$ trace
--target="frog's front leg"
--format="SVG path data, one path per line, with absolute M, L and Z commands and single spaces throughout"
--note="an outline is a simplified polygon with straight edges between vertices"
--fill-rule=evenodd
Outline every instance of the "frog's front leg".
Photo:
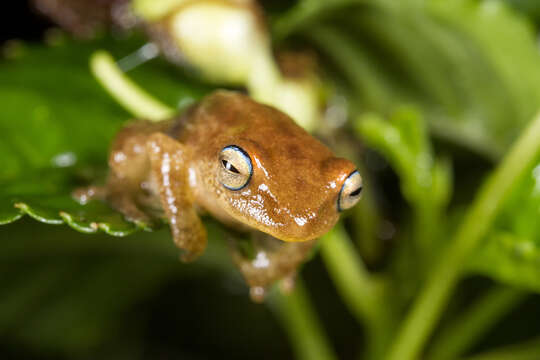
M 186 164 L 188 155 L 183 145 L 177 141 L 162 133 L 155 133 L 150 136 L 147 142 L 147 151 L 149 155 L 152 179 L 157 189 L 162 207 L 169 223 L 175 244 L 184 251 L 181 257 L 183 261 L 192 261 L 202 253 L 206 247 L 207 240 L 206 231 L 193 205 L 193 200 L 189 190 Z
M 266 294 L 267 288 L 277 281 L 282 279 L 282 288 L 289 291 L 294 287 L 294 281 L 298 268 L 307 258 L 316 243 L 316 240 L 301 242 L 286 242 L 277 239 L 267 234 L 257 232 L 250 241 L 253 248 L 249 257 L 238 242 L 243 240 L 232 241 L 231 249 L 234 261 L 250 287 L 250 295 L 252 299 L 257 302 L 261 302 L 264 298 Z

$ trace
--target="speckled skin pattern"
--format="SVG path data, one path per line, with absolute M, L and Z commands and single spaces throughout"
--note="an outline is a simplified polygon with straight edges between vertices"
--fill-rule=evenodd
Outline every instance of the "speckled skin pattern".
M 255 257 L 250 259 L 243 255 L 232 245 L 234 259 L 252 289 L 252 296 L 259 300 L 264 294 L 264 289 L 278 279 L 293 277 L 296 269 L 310 251 L 315 239 L 330 230 L 338 220 L 337 198 L 345 179 L 356 168 L 350 161 L 335 157 L 329 149 L 297 125 L 290 117 L 271 107 L 260 104 L 239 93 L 226 91 L 216 91 L 175 119 L 159 123 L 140 121 L 132 123 L 120 131 L 113 143 L 109 159 L 110 173 L 104 197 L 128 218 L 134 221 L 148 221 L 151 213 L 161 210 L 169 223 L 175 243 L 184 251 L 184 260 L 192 260 L 204 251 L 206 244 L 206 233 L 197 213 L 205 211 L 237 231 L 262 231 L 253 240 Z M 217 174 L 222 165 L 218 159 L 221 149 L 230 145 L 241 147 L 249 156 L 254 170 L 249 181 L 241 190 L 229 190 L 220 183 Z

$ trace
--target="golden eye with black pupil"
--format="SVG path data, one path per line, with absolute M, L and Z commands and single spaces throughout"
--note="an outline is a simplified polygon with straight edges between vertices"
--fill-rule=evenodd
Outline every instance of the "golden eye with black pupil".
M 234 173 L 240 174 L 238 173 L 240 173 L 230 162 L 226 160 L 222 160 L 222 165 L 228 170 Z
M 235 145 L 230 145 L 223 148 L 220 153 L 219 156 L 220 165 L 218 175 L 219 180 L 225 188 L 235 191 L 244 188 L 248 183 L 252 175 L 253 170 L 251 160 L 248 154 L 241 148 Z
M 337 207 L 340 212 L 344 210 L 348 209 L 352 207 L 359 201 L 361 197 L 362 187 L 362 179 L 359 172 L 355 170 L 348 176 L 343 185 L 339 193 Z

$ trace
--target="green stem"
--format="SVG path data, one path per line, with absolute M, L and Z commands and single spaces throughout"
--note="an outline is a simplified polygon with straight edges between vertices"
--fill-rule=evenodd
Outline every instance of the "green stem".
M 462 224 L 456 233 L 448 249 L 432 273 L 405 320 L 388 355 L 387 360 L 410 360 L 417 359 L 435 324 L 459 278 L 466 260 L 489 229 L 498 211 L 509 192 L 539 153 L 540 149 L 540 116 L 536 118 L 523 133 L 495 171 L 485 182 L 467 213 Z
M 303 25 L 314 19 L 321 14 L 326 14 L 333 9 L 357 3 L 361 4 L 368 2 L 365 0 L 302 0 L 287 13 L 279 18 L 275 23 L 273 27 L 274 36 L 272 37 L 276 40 L 282 40 Z
M 371 179 L 367 179 L 366 172 L 360 171 L 363 175 L 364 191 L 362 200 L 353 211 L 352 216 L 353 221 L 352 223 L 359 251 L 367 263 L 375 263 L 380 257 L 383 252 L 383 243 L 377 235 L 377 231 L 381 225 L 381 220 L 377 206 L 374 198 L 373 191 L 368 191 L 370 188 Z M 360 162 L 353 161 L 354 164 L 359 164 Z
M 176 111 L 162 103 L 146 92 L 125 75 L 117 65 L 112 56 L 108 53 L 104 51 L 97 51 L 91 56 L 90 63 L 91 70 L 96 78 L 105 89 L 109 92 L 111 96 L 129 112 L 139 118 L 155 121 L 159 121 L 173 116 Z
M 481 354 L 466 358 L 462 360 L 536 360 L 540 359 L 540 337 L 532 340 L 519 344 L 508 346 Z
M 357 256 L 356 251 L 345 231 L 342 224 L 338 223 L 331 231 L 321 238 L 320 243 L 320 253 L 332 279 L 340 294 L 354 315 L 361 321 L 365 321 L 378 312 L 377 304 L 374 300 L 374 288 L 373 283 L 361 259 Z
M 390 334 L 391 318 L 392 313 L 385 308 L 381 298 L 382 283 L 376 282 L 366 270 L 353 245 L 340 222 L 327 234 L 321 238 L 320 253 L 332 279 L 341 297 L 349 309 L 359 322 L 366 323 L 369 347 L 366 351 L 370 358 L 380 358 L 388 342 L 388 338 Z
M 506 287 L 496 286 L 478 300 L 464 313 L 443 329 L 438 338 L 432 345 L 429 360 L 448 360 L 455 359 L 468 350 L 490 330 L 497 322 L 526 298 L 527 293 L 522 291 Z
M 417 264 L 426 274 L 428 269 L 432 267 L 434 260 L 433 251 L 437 245 L 435 240 L 439 239 L 437 231 L 442 228 L 441 219 L 443 210 L 441 207 L 433 205 L 428 199 L 424 202 L 416 202 L 412 204 L 414 220 L 413 225 L 413 235 L 416 247 L 422 261 Z
M 270 304 L 272 308 L 284 326 L 285 331 L 287 332 L 296 355 L 296 359 L 301 360 L 336 360 L 337 358 L 326 337 L 306 292 L 302 282 L 298 278 L 294 291 L 288 295 L 284 295 L 278 292 L 272 296 Z

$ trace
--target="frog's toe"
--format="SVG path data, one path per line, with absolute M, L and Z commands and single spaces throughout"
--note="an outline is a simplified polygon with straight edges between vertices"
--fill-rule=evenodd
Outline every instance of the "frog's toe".
M 180 256 L 180 260 L 185 263 L 189 263 L 195 261 L 201 254 L 200 252 L 196 252 L 184 250 L 182 250 L 182 252 Z
M 154 220 L 146 213 L 138 207 L 135 201 L 131 197 L 124 194 L 112 194 L 107 197 L 108 202 L 110 203 L 113 208 L 122 213 L 127 220 L 136 224 L 144 228 L 155 224 L 155 220 Z
M 128 217 L 126 217 L 129 221 L 133 222 L 137 227 L 145 230 L 149 230 L 158 228 L 160 225 L 159 221 L 150 217 L 145 215 L 144 217 L 139 217 L 132 219 Z
M 266 296 L 268 292 L 267 288 L 262 286 L 251 286 L 250 289 L 250 297 L 253 302 L 258 303 L 262 303 L 265 299 Z
M 106 196 L 106 187 L 91 186 L 87 186 L 89 187 L 84 187 L 75 189 L 72 193 L 73 199 L 83 205 L 87 204 L 90 200 L 104 200 Z
M 134 223 L 138 226 L 142 227 L 142 228 L 155 226 L 156 221 L 134 205 L 133 207 L 127 208 L 122 209 L 121 211 L 127 220 Z
M 169 223 L 174 243 L 182 252 L 180 259 L 184 262 L 191 262 L 195 260 L 205 251 L 207 244 L 207 237 L 205 228 L 198 217 L 195 217 L 189 226 L 182 228 L 178 227 L 178 223 L 177 218 L 173 218 Z M 171 221 L 175 219 L 175 223 Z
M 280 290 L 285 294 L 289 294 L 293 292 L 296 284 L 296 278 L 297 272 L 292 272 L 294 273 L 288 275 L 281 280 L 279 284 Z

